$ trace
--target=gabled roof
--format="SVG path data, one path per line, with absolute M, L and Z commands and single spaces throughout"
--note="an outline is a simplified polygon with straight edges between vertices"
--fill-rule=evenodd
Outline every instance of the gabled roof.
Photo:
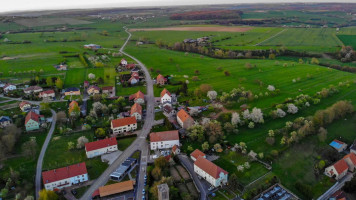
M 39 120 L 41 116 L 42 115 L 39 115 L 32 111 L 30 111 L 26 116 L 25 120 L 25 124 L 27 124 L 30 119 L 31 121 L 31 119 L 37 122 L 39 122 Z
M 85 144 L 85 148 L 86 152 L 87 152 L 103 148 L 111 146 L 117 145 L 117 141 L 115 137 L 111 137 L 113 138 L 108 138 L 101 140 L 96 141 L 87 143 Z
M 99 191 L 100 197 L 105 197 L 111 195 L 120 193 L 129 191 L 134 189 L 134 181 L 130 180 L 128 181 L 126 181 L 117 183 L 104 186 L 100 187 L 99 186 Z
M 74 105 L 78 106 L 78 103 L 77 102 L 73 100 L 69 105 L 69 107 L 73 107 Z
M 129 100 L 135 100 L 139 98 L 145 99 L 144 98 L 144 94 L 140 91 L 137 92 L 137 93 L 130 95 Z
M 356 165 L 356 155 L 353 153 L 351 153 L 349 154 L 343 157 L 345 158 L 342 159 L 346 159 L 349 158 L 354 165 Z
M 171 94 L 165 87 L 160 94 L 161 99 L 165 94 L 169 94 L 167 95 L 171 97 Z
M 204 171 L 208 174 L 212 176 L 212 177 L 216 179 L 219 178 L 220 173 L 228 174 L 228 172 L 227 172 L 221 168 L 205 158 L 201 156 L 200 155 L 194 163 L 194 165 L 195 165 Z
M 127 64 L 126 67 L 128 69 L 132 69 L 136 67 L 136 65 L 134 64 Z
M 7 83 L 3 88 L 3 89 L 7 89 L 5 88 L 12 86 L 16 86 L 13 84 Z
M 193 118 L 183 109 L 182 109 L 177 113 L 177 117 L 183 122 L 184 122 L 188 119 L 192 119 L 193 121 Z
M 109 90 L 107 91 L 113 90 L 113 86 L 106 86 L 102 87 L 103 92 L 105 90 Z
M 39 90 L 43 88 L 39 86 L 29 86 L 31 87 L 27 87 L 27 88 L 23 90 L 26 91 L 30 91 Z
M 178 130 L 174 130 L 172 131 L 156 132 L 154 132 L 150 133 L 150 142 L 168 141 L 175 140 L 179 140 L 179 135 Z
M 80 91 L 78 88 L 74 87 L 69 87 L 71 88 L 67 88 L 66 87 L 65 92 L 69 92 Z
M 19 105 L 20 109 L 21 108 L 26 105 L 29 104 L 27 105 L 32 105 L 30 103 L 26 101 L 22 101 Z
M 40 95 L 47 94 L 51 94 L 55 93 L 54 90 L 47 90 L 42 92 L 41 91 Z
M 195 150 L 189 155 L 195 158 L 196 159 L 201 156 L 201 157 L 205 157 L 206 156 L 203 152 L 198 149 Z
M 136 118 L 134 117 L 125 117 L 127 118 L 116 119 L 111 121 L 113 128 L 115 128 L 128 125 L 130 124 L 134 124 L 137 123 Z
M 356 151 L 356 139 L 351 146 L 350 149 Z
M 10 117 L 6 116 L 1 116 L 0 118 L 0 122 L 11 121 Z
M 338 149 L 342 148 L 343 145 L 345 145 L 345 143 L 340 141 L 336 139 L 332 141 L 329 145 L 336 149 Z
M 135 103 L 131 108 L 130 114 L 132 115 L 133 114 L 136 112 L 140 114 L 141 116 L 142 114 L 142 106 L 137 103 Z
M 100 92 L 100 88 L 98 86 L 92 85 L 88 87 L 88 90 L 94 89 L 95 90 L 99 90 Z
M 159 74 L 156 79 L 159 80 L 164 80 L 164 76 L 160 74 Z
M 131 78 L 127 81 L 131 81 L 130 82 L 134 79 L 138 81 L 139 81 L 139 77 L 135 76 L 131 76 Z
M 81 162 L 83 163 L 80 163 L 65 167 L 48 171 L 42 172 L 42 177 L 44 185 L 45 184 L 54 182 L 65 179 L 70 178 L 75 176 L 87 174 L 87 170 L 85 162 Z
M 166 104 L 163 108 L 164 112 L 169 113 L 170 113 L 174 110 L 173 109 L 171 106 L 167 105 Z
M 333 165 L 336 170 L 338 174 L 340 174 L 346 170 L 348 170 L 348 166 L 345 160 L 343 159 L 340 160 Z

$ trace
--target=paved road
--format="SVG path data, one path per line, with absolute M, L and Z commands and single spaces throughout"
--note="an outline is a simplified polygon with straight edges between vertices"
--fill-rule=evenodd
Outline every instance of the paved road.
M 324 200 L 329 199 L 330 196 L 334 193 L 339 190 L 344 186 L 345 182 L 350 181 L 352 179 L 353 175 L 353 174 L 349 172 L 344 178 L 336 183 L 328 190 L 316 200 Z
M 56 122 L 56 113 L 55 111 L 51 109 L 52 115 L 52 123 L 50 129 L 48 133 L 45 141 L 42 147 L 40 154 L 38 158 L 36 172 L 35 184 L 36 188 L 36 199 L 39 199 L 39 192 L 41 189 L 41 177 L 43 160 L 46 150 L 51 139 L 55 128 Z
M 207 199 L 207 193 L 209 186 L 209 184 L 205 181 L 203 179 L 199 179 L 197 174 L 194 171 L 194 165 L 193 163 L 188 156 L 184 155 L 178 155 L 178 157 L 181 162 L 189 172 L 189 173 L 193 179 L 194 182 L 200 192 L 200 199 L 203 200 Z
M 146 98 L 147 112 L 143 127 L 136 140 L 115 160 L 88 189 L 84 195 L 79 199 L 84 200 L 90 200 L 93 192 L 100 187 L 106 184 L 110 177 L 110 174 L 114 171 L 131 155 L 137 150 L 141 150 L 141 162 L 138 185 L 137 194 L 137 199 L 141 199 L 142 195 L 143 181 L 146 169 L 147 163 L 144 157 L 148 155 L 148 145 L 146 139 L 147 135 L 149 134 L 153 124 L 154 120 L 154 103 L 153 82 L 148 70 L 145 65 L 134 57 L 124 52 L 124 49 L 131 37 L 131 33 L 128 32 L 126 27 L 124 27 L 126 31 L 129 35 L 123 46 L 121 47 L 120 52 L 136 61 L 141 68 L 145 75 L 146 79 L 147 91 Z

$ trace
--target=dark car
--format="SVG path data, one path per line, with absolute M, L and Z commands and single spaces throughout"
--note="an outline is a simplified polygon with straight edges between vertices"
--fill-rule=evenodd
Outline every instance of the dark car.
M 73 189 L 72 191 L 71 189 L 71 193 L 74 195 L 78 194 L 77 193 L 77 191 Z

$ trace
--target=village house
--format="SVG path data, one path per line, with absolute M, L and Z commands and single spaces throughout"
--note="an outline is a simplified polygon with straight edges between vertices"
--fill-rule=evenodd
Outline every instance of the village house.
M 44 187 L 47 190 L 59 190 L 63 188 L 72 186 L 72 185 L 85 182 L 89 179 L 87 170 L 85 162 L 81 162 L 83 163 L 80 163 L 65 167 L 48 171 L 46 171 L 42 172 L 42 176 Z
M 125 117 L 127 118 L 116 119 L 111 121 L 111 128 L 113 132 L 113 134 L 119 134 L 127 132 L 136 130 L 137 128 L 137 121 L 135 117 Z
M 341 159 L 334 164 L 326 168 L 325 167 L 325 172 L 324 172 L 326 176 L 334 178 L 337 180 L 339 180 L 343 178 L 347 173 L 348 169 L 349 169 L 347 163 L 344 159 Z
M 136 66 L 136 64 L 127 64 L 126 67 L 126 69 L 131 70 L 135 68 Z
M 102 87 L 102 93 L 105 94 L 106 94 L 110 96 L 115 95 L 115 91 L 113 86 L 104 86 L 106 87 Z
M 80 89 L 79 89 L 75 87 L 71 87 L 66 89 L 65 90 L 64 94 L 65 96 L 76 95 L 74 96 L 79 95 L 82 93 L 80 93 Z
M 17 89 L 16 85 L 10 84 L 9 83 L 7 84 L 3 87 L 4 92 L 6 93 L 10 91 L 16 90 Z
M 142 118 L 142 106 L 140 104 L 136 103 L 131 107 L 130 114 L 131 117 L 135 117 L 137 121 L 138 120 L 141 120 Z
M 139 81 L 139 77 L 138 73 L 133 73 L 132 72 L 131 77 L 128 81 L 131 85 L 137 84 Z
M 102 155 L 104 154 L 113 152 L 118 150 L 117 143 L 117 141 L 115 137 L 111 137 L 113 138 L 108 138 L 101 140 L 96 141 L 87 143 L 85 145 L 85 149 L 87 157 L 87 158 L 91 158 Z
M 87 44 L 89 45 L 84 45 L 84 48 L 87 49 L 96 50 L 101 48 L 101 46 L 100 45 L 92 44 Z
M 31 104 L 30 103 L 26 101 L 22 101 L 19 105 L 19 109 L 20 108 L 22 112 L 28 112 L 31 108 Z
M 345 151 L 347 147 L 347 144 L 338 140 L 337 141 L 336 139 L 332 141 L 329 145 L 339 152 L 339 153 Z
M 131 73 L 137 73 L 138 74 L 140 70 L 140 68 L 136 66 L 132 69 L 131 68 Z
M 24 89 L 24 93 L 27 94 L 38 93 L 43 91 L 43 88 L 39 86 L 31 86 L 29 87 L 28 87 Z
M 171 106 L 172 102 L 172 97 L 170 92 L 165 88 L 164 88 L 160 94 L 161 99 L 160 100 L 160 101 L 162 105 L 163 106 L 167 105 Z
M 228 172 L 227 172 L 221 168 L 205 158 L 201 156 L 199 156 L 194 163 L 194 172 L 196 173 L 203 178 L 208 182 L 214 187 L 216 187 L 227 184 L 228 182 Z
M 187 129 L 194 125 L 194 119 L 183 109 L 181 109 L 177 114 L 177 121 L 182 128 Z
M 165 85 L 165 81 L 166 83 L 165 78 L 163 75 L 159 74 L 156 79 L 156 84 L 159 85 Z
M 169 118 L 172 117 L 176 114 L 176 110 L 173 109 L 172 106 L 168 105 L 164 105 L 166 106 L 163 106 L 163 114 L 167 117 Z
M 55 98 L 55 94 L 54 90 L 47 90 L 45 91 L 44 91 L 39 94 L 39 98 L 47 99 L 51 99 Z
M 0 128 L 3 128 L 10 125 L 11 124 L 11 120 L 10 117 L 6 116 L 1 116 L 0 119 Z
M 68 66 L 64 64 L 59 64 L 61 65 L 54 65 L 54 69 L 55 68 L 59 71 L 63 71 L 67 70 L 67 68 Z
M 354 172 L 354 171 L 356 164 L 356 154 L 352 153 L 351 153 L 343 157 L 343 158 L 346 162 L 348 166 L 350 172 Z
M 128 63 L 126 59 L 124 57 L 122 60 L 121 58 L 120 65 L 124 67 L 128 64 Z
M 101 93 L 100 92 L 100 88 L 98 86 L 92 85 L 88 87 L 87 91 L 88 95 L 93 95 Z
M 150 146 L 151 150 L 162 149 L 167 149 L 171 148 L 175 145 L 179 146 L 179 135 L 178 130 L 172 130 L 174 131 L 155 132 L 150 133 Z
M 26 131 L 30 131 L 37 130 L 39 129 L 42 121 L 44 121 L 44 116 L 42 115 L 36 114 L 35 112 L 31 111 L 26 115 L 25 121 L 25 125 Z
M 195 150 L 190 154 L 190 158 L 194 161 L 196 161 L 197 158 L 201 156 L 202 157 L 206 158 L 206 156 L 203 152 L 198 149 Z
M 138 91 L 138 92 L 129 96 L 129 100 L 132 101 L 132 100 L 136 103 L 140 104 L 144 104 L 144 94 L 140 91 Z

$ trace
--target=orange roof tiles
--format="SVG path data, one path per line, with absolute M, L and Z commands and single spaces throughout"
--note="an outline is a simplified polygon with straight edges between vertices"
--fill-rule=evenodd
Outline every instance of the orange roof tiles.
M 87 174 L 87 170 L 85 162 L 81 162 L 83 163 L 80 163 L 57 169 L 52 170 L 48 171 L 42 172 L 42 177 L 44 185 L 45 184 L 54 182 L 65 179 L 70 178 L 76 176 Z
M 137 103 L 135 103 L 131 108 L 130 114 L 132 115 L 133 114 L 136 112 L 140 114 L 141 116 L 142 114 L 142 106 Z
M 182 109 L 177 113 L 177 117 L 183 122 L 185 122 L 187 119 L 191 118 L 192 120 L 192 117 L 183 109 Z
M 342 159 L 340 160 L 333 165 L 336 170 L 338 174 L 340 174 L 346 170 L 348 170 L 348 166 L 345 160 Z
M 136 118 L 134 117 L 125 117 L 127 118 L 116 119 L 111 121 L 113 128 L 115 128 L 128 125 L 137 123 Z
M 203 157 L 199 156 L 195 162 L 194 161 L 194 165 L 195 165 L 204 171 L 208 174 L 212 176 L 212 177 L 216 179 L 219 178 L 220 173 L 228 174 L 228 172 L 227 172 L 221 168 L 210 161 Z
M 108 138 L 101 140 L 96 141 L 87 143 L 85 145 L 85 149 L 87 152 L 103 148 L 111 146 L 117 145 L 117 141 L 115 137 L 111 138 Z
M 175 140 L 179 140 L 179 135 L 178 130 L 175 130 L 171 131 L 155 132 L 150 133 L 150 140 L 151 142 L 168 141 Z
M 169 94 L 167 95 L 171 96 L 171 94 L 165 87 L 161 93 L 160 94 L 161 99 L 165 94 Z
M 195 158 L 196 159 L 201 156 L 203 157 L 206 156 L 205 154 L 198 149 L 195 150 L 189 155 Z
M 130 180 L 128 181 L 126 181 L 113 184 L 100 187 L 99 188 L 100 197 L 105 197 L 111 195 L 120 193 L 132 190 L 134 189 L 134 181 Z
M 137 92 L 137 93 L 130 95 L 129 100 L 135 100 L 139 98 L 145 99 L 144 98 L 144 94 L 140 91 Z

